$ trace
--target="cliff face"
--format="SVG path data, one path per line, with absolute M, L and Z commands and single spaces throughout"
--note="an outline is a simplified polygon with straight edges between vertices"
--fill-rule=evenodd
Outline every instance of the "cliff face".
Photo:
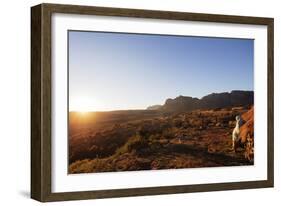
M 194 98 L 185 96 L 180 96 L 173 99 L 167 99 L 165 103 L 161 108 L 162 110 L 169 111 L 188 111 L 196 109 L 198 109 L 199 104 L 200 100 L 198 98 Z
M 231 107 L 239 106 L 252 105 L 254 101 L 254 95 L 253 91 L 233 91 L 229 93 L 225 92 L 226 93 L 215 93 L 208 95 L 204 97 L 200 100 L 200 107 L 203 108 L 210 108 Z
M 180 111 L 191 111 L 197 109 L 213 109 L 225 107 L 230 107 L 243 106 L 252 105 L 254 102 L 254 95 L 253 91 L 233 91 L 229 93 L 228 92 L 220 93 L 213 93 L 203 97 L 201 99 L 189 97 L 187 96 L 181 96 L 177 97 L 174 99 L 167 99 L 164 105 L 157 108 L 160 110 L 172 112 L 175 111 L 175 112 Z

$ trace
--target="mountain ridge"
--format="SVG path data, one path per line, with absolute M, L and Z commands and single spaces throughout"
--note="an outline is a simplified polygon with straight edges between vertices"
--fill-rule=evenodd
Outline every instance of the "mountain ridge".
M 213 109 L 227 107 L 248 106 L 254 103 L 254 91 L 238 90 L 234 90 L 230 92 L 213 93 L 206 95 L 199 99 L 199 98 L 187 96 L 183 96 L 181 95 L 173 99 L 171 98 L 166 99 L 165 103 L 161 106 L 162 105 L 153 105 L 148 107 L 147 109 L 153 109 L 163 111 L 171 112 L 190 111 L 198 109 Z

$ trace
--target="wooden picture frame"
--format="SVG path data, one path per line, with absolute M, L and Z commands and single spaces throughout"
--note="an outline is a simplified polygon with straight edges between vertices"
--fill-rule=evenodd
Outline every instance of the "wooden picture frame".
M 274 112 L 273 54 L 274 20 L 269 18 L 205 14 L 163 11 L 111 8 L 73 5 L 41 4 L 31 8 L 31 197 L 41 202 L 103 198 L 132 196 L 147 195 L 153 195 L 196 192 L 228 190 L 258 188 L 273 187 L 274 181 L 274 144 L 273 140 L 274 130 L 273 126 Z M 62 192 L 56 193 L 52 192 L 52 188 L 51 135 L 51 127 L 52 115 L 51 100 L 52 96 L 51 91 L 51 57 L 51 40 L 51 16 L 55 13 L 123 17 L 190 21 L 197 22 L 215 22 L 237 24 L 263 25 L 267 27 L 267 104 L 268 102 L 267 115 L 268 119 L 267 126 L 267 180 L 235 182 L 208 184 L 184 185 L 175 185 L 156 187 L 118 189 L 71 192 Z

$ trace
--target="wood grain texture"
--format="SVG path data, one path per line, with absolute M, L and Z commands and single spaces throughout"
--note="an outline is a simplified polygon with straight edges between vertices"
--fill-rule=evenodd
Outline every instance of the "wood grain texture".
M 51 194 L 51 10 L 45 9 L 43 5 L 39 5 L 31 8 L 31 197 L 39 201 L 43 201 Z
M 229 23 L 249 24 L 260 25 L 268 25 L 271 18 L 258 17 L 244 16 L 224 15 L 210 14 L 197 13 L 177 12 L 168 11 L 150 10 L 131 9 L 123 8 L 100 7 L 86 6 L 73 5 L 51 4 L 43 4 L 46 9 L 52 10 L 52 12 L 60 13 L 64 13 L 84 15 L 91 15 L 114 16 L 126 17 L 147 18 L 164 19 L 173 20 L 196 21 L 214 22 Z
M 268 24 L 267 35 L 268 46 L 267 49 L 268 49 L 267 72 L 268 77 L 267 79 L 268 87 L 267 85 L 268 98 L 267 103 L 268 101 L 268 132 L 267 130 L 268 149 L 267 153 L 268 157 L 267 159 L 268 163 L 267 174 L 268 172 L 268 183 L 269 181 L 272 187 L 274 186 L 274 21 L 275 20 L 271 19 Z
M 41 195 L 42 188 L 42 175 L 41 160 L 42 156 L 41 151 L 41 83 L 41 64 L 42 58 L 41 53 L 41 33 L 42 35 L 41 26 L 41 6 L 37 6 L 32 8 L 31 13 L 31 197 L 37 200 L 42 200 L 42 193 Z
M 50 4 L 41 4 L 31 8 L 31 197 L 42 202 L 53 201 L 74 200 L 98 198 L 121 197 L 129 196 L 150 195 L 155 195 L 177 193 L 213 191 L 272 187 L 274 182 L 274 172 L 273 156 L 274 152 L 273 133 L 273 114 L 274 110 L 273 99 L 274 94 L 273 81 L 273 35 L 274 31 L 273 27 L 274 23 L 272 18 L 251 17 L 192 13 L 130 9 L 112 8 L 83 6 Z M 51 17 L 53 13 L 64 13 L 84 15 L 95 15 L 163 19 L 175 20 L 213 22 L 262 25 L 266 25 L 268 29 L 268 138 L 268 179 L 261 181 L 237 182 L 230 183 L 208 184 L 158 187 L 109 190 L 53 193 L 51 189 L 51 125 L 51 79 Z

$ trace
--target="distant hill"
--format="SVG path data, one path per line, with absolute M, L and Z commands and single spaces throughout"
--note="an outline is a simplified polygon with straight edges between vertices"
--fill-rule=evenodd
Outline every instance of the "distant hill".
M 163 106 L 161 105 L 154 105 L 147 107 L 147 110 L 158 110 Z
M 202 109 L 212 109 L 230 107 L 245 106 L 252 105 L 254 102 L 254 92 L 252 91 L 243 91 L 235 90 L 230 92 L 217 93 L 213 93 L 203 97 L 200 99 L 187 96 L 179 96 L 174 99 L 169 98 L 165 101 L 164 105 L 161 106 L 157 105 L 157 107 L 152 106 L 152 108 L 168 112 L 193 111 L 191 110 Z

